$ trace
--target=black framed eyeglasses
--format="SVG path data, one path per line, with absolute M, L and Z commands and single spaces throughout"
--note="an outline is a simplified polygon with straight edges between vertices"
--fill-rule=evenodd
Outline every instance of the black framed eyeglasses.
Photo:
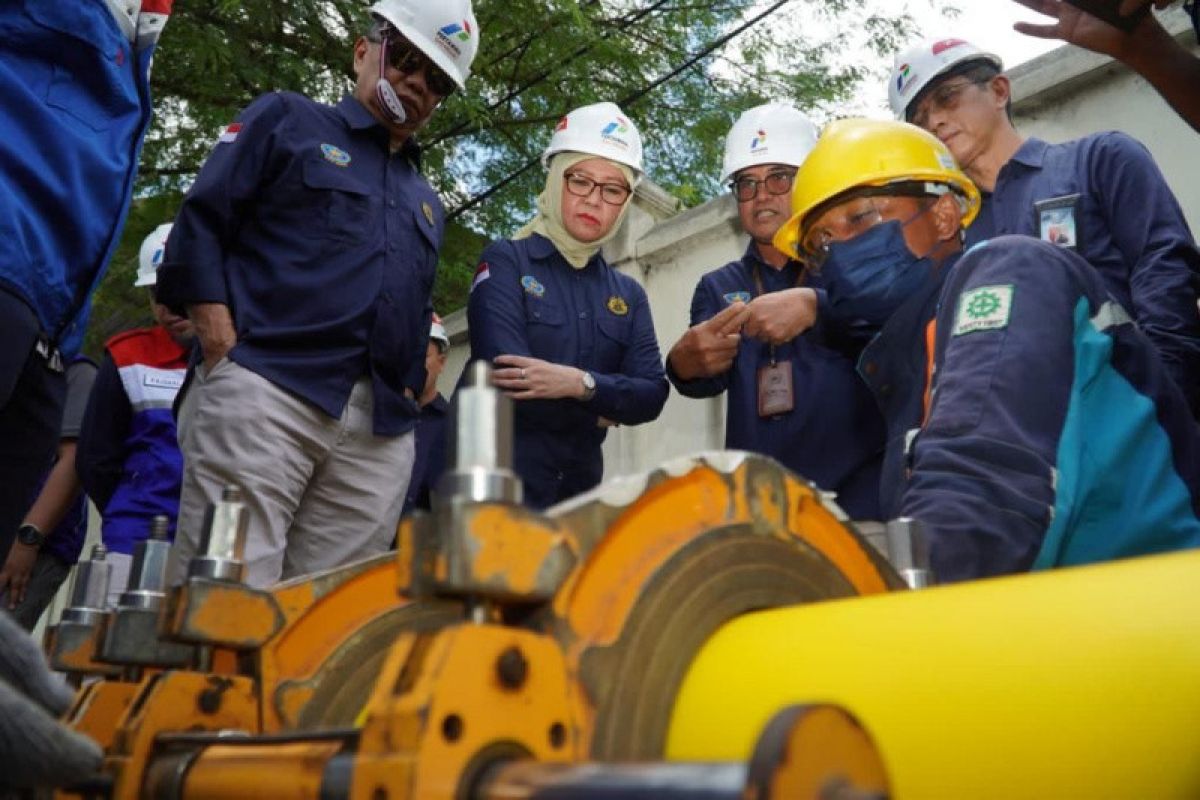
M 387 61 L 388 66 L 397 71 L 407 75 L 412 75 L 420 72 L 424 74 L 426 84 L 431 92 L 443 98 L 450 96 L 457 90 L 457 83 L 417 47 L 395 31 L 390 31 L 373 40 L 380 45 Z
M 601 183 L 579 173 L 571 173 L 564 174 L 564 180 L 567 190 L 572 194 L 579 197 L 589 197 L 598 186 L 600 190 L 600 196 L 603 201 L 611 205 L 622 205 L 629 197 L 632 191 L 627 185 L 612 183 Z
M 760 185 L 765 187 L 768 195 L 778 196 L 790 192 L 792 188 L 796 170 L 778 170 L 769 173 L 762 179 L 757 179 L 747 176 L 736 178 L 730 182 L 729 187 L 738 202 L 749 202 L 757 197 Z

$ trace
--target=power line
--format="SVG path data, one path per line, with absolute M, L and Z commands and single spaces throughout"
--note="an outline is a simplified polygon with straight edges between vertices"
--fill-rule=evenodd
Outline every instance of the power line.
M 625 97 L 617 104 L 624 108 L 641 99 L 655 89 L 674 78 L 694 65 L 702 59 L 763 19 L 793 0 L 779 0 L 762 12 L 749 19 L 726 34 L 714 40 L 692 56 L 680 66 Z M 451 221 L 477 206 L 521 176 L 540 162 L 540 157 L 534 157 L 512 173 L 482 192 L 470 198 L 447 215 L 446 220 Z

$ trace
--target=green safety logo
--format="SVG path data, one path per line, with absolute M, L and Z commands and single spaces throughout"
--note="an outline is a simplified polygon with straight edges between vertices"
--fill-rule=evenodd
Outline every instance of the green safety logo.
M 960 297 L 954 326 L 951 335 L 956 336 L 980 331 L 1000 329 L 1007 327 L 1010 318 L 1014 291 L 1012 284 L 980 287 L 963 293 Z

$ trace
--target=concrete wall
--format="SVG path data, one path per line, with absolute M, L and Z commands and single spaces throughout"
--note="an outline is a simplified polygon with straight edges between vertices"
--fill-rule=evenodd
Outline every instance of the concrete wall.
M 1146 82 L 1112 60 L 1079 49 L 1065 46 L 1009 71 L 1014 83 L 1014 115 L 1021 132 L 1056 142 L 1101 130 L 1122 129 L 1147 144 L 1181 202 L 1193 228 L 1200 224 L 1200 137 L 1183 123 Z M 703 274 L 741 256 L 748 241 L 739 231 L 732 197 L 724 196 L 672 217 L 672 205 L 659 188 L 647 183 L 639 187 L 634 211 L 628 217 L 625 231 L 604 250 L 609 262 L 644 285 L 652 307 L 657 335 L 663 356 L 687 327 L 692 291 Z M 606 477 L 645 470 L 673 456 L 722 446 L 725 416 L 723 397 L 702 401 L 682 397 L 673 390 L 662 415 L 653 424 L 612 430 L 605 445 Z M 441 384 L 448 397 L 467 356 L 465 314 L 459 311 L 446 320 L 453 344 L 449 365 Z M 1168 28 L 1193 49 L 1197 47 L 1187 17 L 1177 11 L 1164 16 Z

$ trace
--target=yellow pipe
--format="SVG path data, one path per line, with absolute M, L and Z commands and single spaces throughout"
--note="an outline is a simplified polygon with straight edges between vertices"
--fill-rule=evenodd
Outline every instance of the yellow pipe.
M 676 701 L 667 746 L 671 760 L 746 760 L 757 734 L 777 709 L 798 702 L 836 703 L 855 715 L 875 739 L 889 776 L 893 798 L 1200 798 L 1200 551 L 1095 566 L 769 611 L 746 616 L 723 627 L 705 646 L 693 664 Z

